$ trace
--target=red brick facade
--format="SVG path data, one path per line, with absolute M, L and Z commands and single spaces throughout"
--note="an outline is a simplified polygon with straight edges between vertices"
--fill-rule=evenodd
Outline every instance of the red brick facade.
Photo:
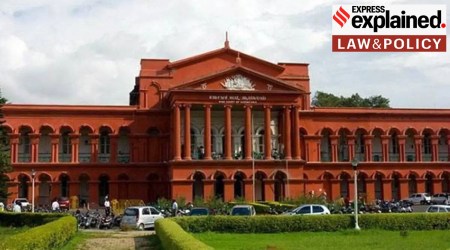
M 11 197 L 31 197 L 31 171 L 36 170 L 36 204 L 44 204 L 59 196 L 79 196 L 81 200 L 101 203 L 106 194 L 116 199 L 141 199 L 149 203 L 160 197 L 185 197 L 188 201 L 198 197 L 220 196 L 227 201 L 239 196 L 249 200 L 275 200 L 307 194 L 312 191 L 316 194 L 327 192 L 329 200 L 348 195 L 353 198 L 353 172 L 350 160 L 358 159 L 359 192 L 371 199 L 397 199 L 406 197 L 413 192 L 450 192 L 450 110 L 335 108 L 310 108 L 310 87 L 307 63 L 271 63 L 231 49 L 226 42 L 224 48 L 178 61 L 142 59 L 140 72 L 130 96 L 130 106 L 85 106 L 8 104 L 2 108 L 6 121 L 4 125 L 9 135 L 13 170 L 9 175 Z

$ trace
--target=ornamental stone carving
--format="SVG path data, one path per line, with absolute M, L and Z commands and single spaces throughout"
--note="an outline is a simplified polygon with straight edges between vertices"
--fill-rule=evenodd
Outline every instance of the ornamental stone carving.
M 230 90 L 254 90 L 255 83 L 254 85 L 251 81 L 251 80 L 239 74 L 232 76 L 225 79 L 222 83 L 222 85 L 225 89 Z

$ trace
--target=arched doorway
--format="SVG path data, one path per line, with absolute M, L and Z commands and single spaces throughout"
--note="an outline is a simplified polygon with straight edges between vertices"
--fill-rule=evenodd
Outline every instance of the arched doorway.
M 400 183 L 399 178 L 400 180 L 400 175 L 397 173 L 393 173 L 392 177 L 391 186 L 392 193 L 391 194 L 391 199 L 396 200 L 398 200 L 397 201 L 401 199 L 400 194 Z
M 255 175 L 255 187 L 254 185 L 255 191 L 255 200 L 258 201 L 264 201 L 265 199 L 265 192 L 264 185 L 265 185 L 264 181 L 267 177 L 265 174 L 265 173 L 258 171 Z
M 416 175 L 412 173 L 410 174 L 409 175 L 408 186 L 409 192 L 408 196 L 413 193 L 417 193 L 417 186 Z
M 367 196 L 368 196 L 367 191 L 367 187 L 366 183 L 367 175 L 365 173 L 361 173 L 361 171 L 358 175 L 358 196 L 366 200 Z
M 245 186 L 244 182 L 245 176 L 242 172 L 237 172 L 234 176 L 234 181 L 235 179 L 234 186 L 234 198 L 244 198 L 245 196 Z
M 275 201 L 283 201 L 284 198 L 285 200 L 286 194 L 286 183 L 287 177 L 285 173 L 281 171 L 279 171 L 275 174 L 274 179 L 275 183 L 274 184 L 274 197 Z
M 432 173 L 431 172 L 427 172 L 429 173 L 426 173 L 425 178 L 425 192 L 430 194 L 434 194 L 435 191 L 433 187 L 433 179 L 434 177 Z
M 215 197 L 219 199 L 224 200 L 225 195 L 224 182 L 225 177 L 223 173 L 217 172 L 214 177 L 215 180 L 214 185 L 214 193 Z
M 196 172 L 193 177 L 193 195 L 192 193 L 193 200 L 199 199 L 203 199 L 204 197 L 204 184 L 203 182 L 205 178 L 205 175 L 201 172 Z
M 161 184 L 159 175 L 155 173 L 152 173 L 148 175 L 147 179 L 148 183 L 147 196 L 148 201 L 152 202 L 156 202 L 161 196 L 163 194 L 162 190 L 163 188 Z
M 18 178 L 19 183 L 18 198 L 28 198 L 28 186 L 31 185 L 29 177 L 23 174 L 20 174 Z
M 69 181 L 70 179 L 68 175 L 67 174 L 63 174 L 59 176 L 60 186 L 60 196 L 65 197 L 69 197 Z
M 375 176 L 375 199 L 380 200 L 384 200 L 384 194 L 383 181 L 384 177 L 383 174 L 379 173 L 378 172 Z
M 105 198 L 105 196 L 109 194 L 109 181 L 110 177 L 105 174 L 102 174 L 99 178 L 99 183 L 98 190 L 99 194 L 98 201 L 100 206 L 103 206 Z
M 86 174 L 81 174 L 79 178 L 80 185 L 79 196 L 79 200 L 80 204 L 82 207 L 87 206 L 87 205 L 89 201 L 89 181 L 90 179 L 88 175 Z
M 37 203 L 39 205 L 51 205 L 51 202 L 52 200 L 58 198 L 56 197 L 50 197 L 51 193 L 51 183 L 50 185 L 51 180 L 50 176 L 46 175 L 47 174 L 43 174 L 39 176 L 39 187 Z
M 450 191 L 450 173 L 448 172 L 444 172 L 442 175 L 442 192 L 444 192 L 449 193 Z
M 340 193 L 341 197 L 350 197 L 349 188 L 349 181 L 351 177 L 350 176 L 348 173 L 341 173 L 340 176 Z
M 327 194 L 327 198 L 330 199 L 334 199 L 338 197 L 332 197 L 333 194 L 332 189 L 332 181 L 333 177 L 331 173 L 325 172 L 322 177 L 323 183 L 323 191 Z

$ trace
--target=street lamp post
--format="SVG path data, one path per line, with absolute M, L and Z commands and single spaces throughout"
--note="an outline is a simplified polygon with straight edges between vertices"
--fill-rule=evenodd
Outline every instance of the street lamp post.
M 34 213 L 34 208 L 35 208 L 34 204 L 35 198 L 35 178 L 36 172 L 33 168 L 31 173 L 32 179 L 32 213 Z
M 357 177 L 357 167 L 359 162 L 358 161 L 355 157 L 351 162 L 352 167 L 354 171 L 354 206 L 355 224 L 355 228 L 356 230 L 360 230 L 360 228 L 358 222 L 358 196 Z

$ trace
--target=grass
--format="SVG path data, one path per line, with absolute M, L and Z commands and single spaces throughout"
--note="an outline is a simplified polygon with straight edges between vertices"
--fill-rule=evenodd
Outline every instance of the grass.
M 450 230 L 434 231 L 403 231 L 363 230 L 359 231 L 351 230 L 347 231 L 331 232 L 307 232 L 291 233 L 269 234 L 232 234 L 212 233 L 212 232 L 193 234 L 195 238 L 200 240 L 216 249 L 260 249 L 285 250 L 294 249 L 298 250 L 303 249 L 371 249 L 406 249 L 410 250 L 417 249 L 426 249 L 441 250 L 450 249 Z
M 78 231 L 75 235 L 61 250 L 71 250 L 78 249 L 79 246 L 88 239 L 91 238 L 95 238 L 96 236 L 96 234 L 83 232 L 82 231 Z M 99 237 L 98 235 L 97 237 Z

